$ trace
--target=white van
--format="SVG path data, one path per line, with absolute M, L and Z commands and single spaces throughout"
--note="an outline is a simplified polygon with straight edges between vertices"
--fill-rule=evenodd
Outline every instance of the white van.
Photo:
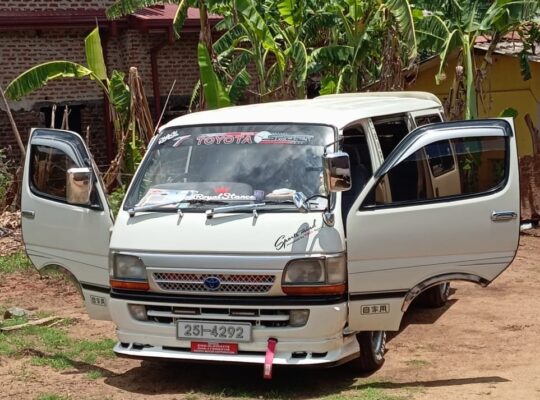
M 143 158 L 114 224 L 92 157 L 78 133 L 39 128 L 31 131 L 22 198 L 23 233 L 28 255 L 38 270 L 57 269 L 76 279 L 91 318 L 114 320 L 119 340 L 114 352 L 126 357 L 265 364 L 265 377 L 270 375 L 272 365 L 333 365 L 352 360 L 364 371 L 379 368 L 384 359 L 386 331 L 398 331 L 402 317 L 413 300 L 422 293 L 425 302 L 438 307 L 446 301 L 450 281 L 463 280 L 486 286 L 508 267 L 516 253 L 519 236 L 519 194 L 518 161 L 512 122 L 502 119 L 444 122 L 440 101 L 429 93 L 406 92 L 336 95 L 307 100 L 251 105 L 190 114 L 176 119 L 162 127 Z

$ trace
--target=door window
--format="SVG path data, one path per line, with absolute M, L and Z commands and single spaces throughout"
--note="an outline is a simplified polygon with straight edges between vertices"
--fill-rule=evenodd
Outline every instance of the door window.
M 372 120 L 380 145 L 384 158 L 386 158 L 403 138 L 409 133 L 409 128 L 407 122 L 407 116 L 398 116 L 379 118 L 375 118 Z
M 444 140 L 432 143 L 417 151 L 393 168 L 381 178 L 381 182 L 388 180 L 390 184 L 390 195 L 383 198 L 378 197 L 375 204 L 367 197 L 363 207 L 420 202 L 446 198 L 460 198 L 466 196 L 479 195 L 501 188 L 504 184 L 508 171 L 508 139 L 504 137 L 472 137 Z
M 32 159 L 30 174 L 31 184 L 32 191 L 38 195 L 45 197 L 49 197 L 57 200 L 66 201 L 66 192 L 67 172 L 69 168 L 77 167 L 76 162 L 70 158 L 67 154 L 60 150 L 52 147 L 38 145 L 34 145 L 32 148 L 31 160 Z
M 418 116 L 414 118 L 416 126 L 418 127 L 429 124 L 433 123 L 442 122 L 441 116 L 438 114 L 428 114 L 430 115 L 426 115 Z

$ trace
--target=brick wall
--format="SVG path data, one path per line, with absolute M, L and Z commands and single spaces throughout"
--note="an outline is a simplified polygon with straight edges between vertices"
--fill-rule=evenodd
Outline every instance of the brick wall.
M 53 60 L 67 60 L 79 63 L 85 64 L 84 39 L 91 29 L 79 31 L 60 30 L 44 32 L 40 34 L 35 31 L 17 32 L 0 32 L 0 63 L 2 67 L 0 71 L 0 84 L 5 88 L 11 80 L 27 69 L 40 63 Z M 34 102 L 41 101 L 62 102 L 71 101 L 94 100 L 102 98 L 99 87 L 88 79 L 78 80 L 72 79 L 68 81 L 57 81 L 51 82 L 42 89 L 25 97 L 22 102 L 13 104 L 15 109 L 23 108 L 27 110 L 31 108 Z
M 44 126 L 45 119 L 39 108 L 56 104 L 83 105 L 81 112 L 81 126 L 83 133 L 88 124 L 91 128 L 91 145 L 96 160 L 102 167 L 106 167 L 106 149 L 105 126 L 103 107 L 103 95 L 98 85 L 87 79 L 79 80 L 66 79 L 51 82 L 41 89 L 25 97 L 20 102 L 11 102 L 11 107 L 25 143 L 30 128 Z M 55 59 L 64 59 L 85 65 L 84 40 L 90 29 L 66 30 L 0 32 L 0 84 L 5 88 L 11 80 L 27 69 L 37 64 Z M 153 104 L 153 90 L 150 52 L 153 47 L 167 39 L 164 33 L 143 33 L 133 30 L 120 32 L 115 38 L 102 33 L 102 39 L 106 49 L 106 55 L 109 73 L 114 69 L 127 72 L 130 66 L 137 66 L 144 83 L 146 95 Z M 198 71 L 196 49 L 199 34 L 186 32 L 180 40 L 163 46 L 158 55 L 158 68 L 161 96 L 166 96 L 175 78 L 177 81 L 173 97 L 189 97 L 198 78 Z M 19 153 L 6 114 L 0 110 L 0 148 L 12 148 L 11 156 L 18 161 Z M 16 1 L 8 1 L 8 5 L 16 4 Z M 92 0 L 84 3 L 93 4 Z
M 0 10 L 17 10 L 40 11 L 47 10 L 70 9 L 103 9 L 108 7 L 115 2 L 113 0 L 2 0 L 0 3 Z

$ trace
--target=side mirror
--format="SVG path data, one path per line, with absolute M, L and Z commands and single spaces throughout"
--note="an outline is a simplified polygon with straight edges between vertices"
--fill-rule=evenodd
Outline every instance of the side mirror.
M 346 191 L 351 189 L 351 173 L 349 156 L 346 152 L 338 151 L 337 152 L 323 155 L 322 157 L 324 174 L 324 182 L 327 192 L 339 192 Z
M 90 205 L 91 203 L 90 197 L 92 192 L 93 185 L 92 181 L 93 174 L 90 168 L 70 168 L 67 172 L 67 176 L 66 199 L 69 204 L 78 205 Z

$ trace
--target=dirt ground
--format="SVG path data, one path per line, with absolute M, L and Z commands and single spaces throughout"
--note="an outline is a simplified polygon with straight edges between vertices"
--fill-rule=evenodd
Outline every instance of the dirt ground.
M 540 289 L 540 230 L 522 236 L 518 255 L 512 266 L 489 287 L 484 289 L 470 284 L 454 284 L 451 301 L 441 310 L 412 309 L 406 314 L 400 331 L 389 340 L 385 364 L 381 370 L 369 376 L 356 376 L 347 365 L 327 370 L 276 369 L 273 381 L 262 380 L 262 368 L 258 366 L 222 366 L 162 363 L 114 358 L 98 360 L 95 364 L 76 362 L 69 369 L 57 370 L 47 366 L 34 366 L 25 354 L 14 357 L 0 357 L 0 398 L 35 399 L 41 394 L 50 393 L 74 399 L 161 399 L 266 398 L 391 399 L 540 399 L 540 299 L 537 295 Z M 76 291 L 55 279 L 39 279 L 38 274 L 17 273 L 0 282 L 0 305 L 24 307 L 73 318 L 76 322 L 64 328 L 72 338 L 114 338 L 113 323 L 88 320 Z M 99 370 L 98 379 L 88 379 L 89 370 Z

